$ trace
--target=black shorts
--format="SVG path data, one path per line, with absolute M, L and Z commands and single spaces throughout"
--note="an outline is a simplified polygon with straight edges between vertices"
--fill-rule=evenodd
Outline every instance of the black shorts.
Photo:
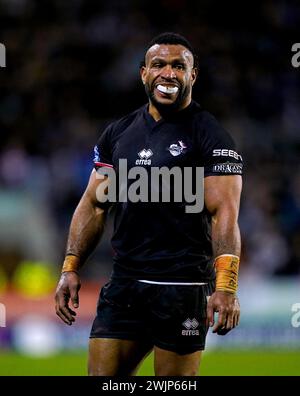
M 207 318 L 207 297 L 211 295 L 214 290 L 214 281 L 203 285 L 167 285 L 142 283 L 137 280 L 115 280 L 106 284 L 101 291 L 97 307 L 97 315 L 93 323 L 90 338 L 108 338 L 144 341 L 160 348 L 182 354 L 191 353 L 205 348 L 205 341 L 208 329 Z

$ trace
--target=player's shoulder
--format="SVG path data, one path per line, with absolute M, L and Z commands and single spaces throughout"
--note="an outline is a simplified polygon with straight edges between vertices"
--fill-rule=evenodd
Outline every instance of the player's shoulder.
M 215 115 L 199 106 L 197 112 L 195 112 L 196 128 L 196 141 L 202 146 L 215 144 L 217 145 L 234 147 L 235 143 L 230 133 L 223 126 L 216 117 Z
M 204 127 L 210 128 L 211 127 L 221 127 L 220 123 L 214 115 L 205 109 L 202 108 L 199 104 L 195 102 L 194 105 L 194 116 L 196 121 L 199 126 Z
M 128 114 L 127 114 L 120 118 L 115 120 L 108 124 L 107 129 L 110 130 L 110 133 L 115 134 L 121 133 L 138 118 L 140 117 L 144 110 L 145 106 L 146 105 L 144 105 L 139 108 L 135 110 Z
M 217 119 L 215 115 L 199 106 L 198 107 L 194 114 L 195 119 L 197 128 L 200 133 L 206 135 L 204 134 L 213 135 L 223 135 L 223 134 L 227 135 L 228 131 L 222 126 L 221 122 Z

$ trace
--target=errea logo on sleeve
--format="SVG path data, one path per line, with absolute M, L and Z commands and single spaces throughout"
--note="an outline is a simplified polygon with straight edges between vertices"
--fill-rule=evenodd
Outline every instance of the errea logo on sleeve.
M 0 43 L 0 67 L 6 67 L 6 46 L 5 48 L 4 44 Z

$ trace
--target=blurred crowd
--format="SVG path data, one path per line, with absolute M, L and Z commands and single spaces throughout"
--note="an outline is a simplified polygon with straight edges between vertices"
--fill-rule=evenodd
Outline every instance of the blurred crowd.
M 199 55 L 199 78 L 194 90 L 194 97 L 202 106 L 215 115 L 235 139 L 245 161 L 245 175 L 240 220 L 243 241 L 242 256 L 242 276 L 256 277 L 300 274 L 300 126 L 299 118 L 300 92 L 300 70 L 291 66 L 292 44 L 299 41 L 300 4 L 296 2 L 271 1 L 230 3 L 213 0 L 197 2 L 178 0 L 145 1 L 53 0 L 0 0 L 0 40 L 7 48 L 6 68 L 0 68 L 0 264 L 12 272 L 20 259 L 43 260 L 59 267 L 64 253 L 67 232 L 71 216 L 85 187 L 92 167 L 93 147 L 102 130 L 111 121 L 133 110 L 147 101 L 139 77 L 139 67 L 146 45 L 154 35 L 164 31 L 175 31 L 184 35 L 191 41 Z M 85 275 L 90 276 L 110 270 L 111 256 L 109 237 L 112 228 L 109 224 L 108 234 L 91 260 L 96 264 L 87 267 Z

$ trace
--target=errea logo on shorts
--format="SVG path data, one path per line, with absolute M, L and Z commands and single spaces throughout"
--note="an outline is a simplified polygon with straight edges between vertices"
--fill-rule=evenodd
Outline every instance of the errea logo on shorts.
M 182 323 L 186 330 L 182 330 L 182 335 L 186 336 L 195 335 L 199 335 L 199 330 L 196 330 L 196 329 L 199 325 L 199 323 L 195 318 L 191 319 L 189 318 Z

